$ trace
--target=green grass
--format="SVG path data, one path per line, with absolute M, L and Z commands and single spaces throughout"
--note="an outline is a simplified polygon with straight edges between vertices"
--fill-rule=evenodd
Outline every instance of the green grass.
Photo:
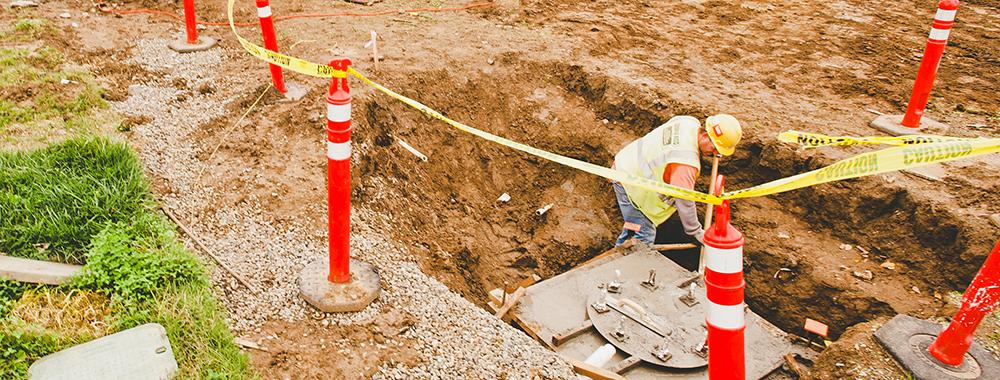
M 104 139 L 92 139 L 76 138 L 39 151 L 0 154 L 0 214 L 5 216 L 0 222 L 0 250 L 12 255 L 36 259 L 50 259 L 81 264 L 93 238 L 109 225 L 132 221 L 149 212 L 150 201 L 138 160 L 127 146 Z M 150 227 L 139 226 L 147 231 L 137 231 L 146 237 L 151 234 Z
M 44 20 L 38 19 L 18 19 L 14 24 L 14 29 L 16 32 L 33 33 L 42 29 L 48 24 Z
M 4 100 L 0 100 L 0 132 L 14 124 L 26 124 L 38 121 L 49 120 L 70 124 L 88 116 L 91 110 L 107 108 L 107 104 L 102 97 L 104 91 L 87 71 L 64 68 L 65 59 L 59 51 L 43 46 L 39 48 L 0 48 L 0 94 L 4 94 Z
M 84 289 L 108 295 L 112 309 L 111 323 L 116 331 L 151 322 L 159 323 L 166 328 L 181 371 L 179 379 L 223 378 L 254 378 L 246 358 L 237 347 L 225 322 L 224 311 L 212 295 L 205 268 L 178 240 L 174 226 L 156 209 L 138 159 L 126 144 L 101 137 L 78 136 L 40 150 L 29 152 L 0 152 L 0 224 L 0 251 L 13 256 L 85 263 L 85 273 L 63 288 L 67 290 Z M 8 310 L 27 287 L 0 280 L 0 379 L 24 377 L 29 364 L 40 357 L 86 339 L 65 334 L 22 320 Z

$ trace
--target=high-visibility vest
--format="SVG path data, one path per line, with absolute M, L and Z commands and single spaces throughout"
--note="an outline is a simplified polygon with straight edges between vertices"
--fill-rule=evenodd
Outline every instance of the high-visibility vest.
M 615 157 L 615 168 L 650 180 L 661 181 L 668 164 L 675 163 L 688 165 L 700 169 L 698 138 L 700 123 L 696 118 L 689 116 L 676 116 L 644 136 L 632 142 L 619 151 Z M 622 184 L 633 205 L 645 215 L 656 225 L 663 223 L 675 212 L 671 199 L 656 192 L 633 186 Z

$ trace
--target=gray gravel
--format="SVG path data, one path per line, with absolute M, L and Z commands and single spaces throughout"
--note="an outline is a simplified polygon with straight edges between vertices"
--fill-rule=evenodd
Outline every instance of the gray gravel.
M 393 242 L 375 231 L 386 230 L 384 218 L 364 208 L 353 210 L 352 255 L 374 265 L 383 278 L 382 296 L 362 312 L 323 315 L 315 311 L 299 298 L 296 280 L 299 270 L 310 261 L 326 252 L 325 237 L 311 235 L 302 225 L 275 226 L 260 206 L 261 201 L 251 196 L 237 206 L 217 204 L 217 193 L 226 190 L 198 185 L 197 176 L 207 166 L 196 156 L 215 147 L 198 145 L 190 136 L 200 125 L 226 113 L 225 108 L 240 93 L 253 90 L 259 82 L 243 78 L 217 77 L 227 59 L 248 59 L 240 52 L 216 48 L 203 52 L 180 55 L 168 49 L 166 39 L 138 40 L 130 61 L 164 74 L 132 85 L 127 99 L 113 104 L 115 110 L 127 115 L 152 117 L 152 122 L 135 127 L 132 137 L 149 172 L 167 185 L 168 193 L 161 194 L 165 206 L 171 209 L 229 266 L 249 280 L 255 289 L 248 290 L 219 268 L 211 275 L 216 293 L 230 313 L 229 323 L 236 336 L 257 333 L 265 322 L 275 320 L 295 321 L 309 318 L 325 320 L 324 324 L 345 325 L 367 323 L 387 307 L 401 308 L 415 317 L 416 323 L 403 335 L 414 342 L 414 348 L 424 360 L 418 368 L 384 365 L 374 377 L 390 379 L 433 378 L 438 379 L 495 378 L 501 374 L 512 379 L 545 378 L 575 378 L 567 364 L 523 333 L 503 323 L 422 272 L 404 245 Z M 172 84 L 179 79 L 188 81 L 190 89 L 211 81 L 218 90 L 207 94 L 175 89 Z M 239 174 L 253 179 L 262 174 L 248 168 Z M 313 212 L 325 214 L 325 205 L 316 205 Z M 321 141 L 317 141 L 317 151 L 322 151 Z M 364 155 L 361 146 L 354 155 Z

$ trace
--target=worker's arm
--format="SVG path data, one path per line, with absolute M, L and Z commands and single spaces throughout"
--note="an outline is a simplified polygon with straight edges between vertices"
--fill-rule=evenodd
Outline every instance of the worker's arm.
M 700 221 L 695 201 L 674 198 L 674 206 L 681 221 L 685 233 L 695 238 L 700 242 L 703 240 L 704 230 Z M 672 185 L 693 190 L 698 173 L 698 169 L 689 165 L 679 164 L 670 164 L 668 168 L 664 173 L 664 181 Z

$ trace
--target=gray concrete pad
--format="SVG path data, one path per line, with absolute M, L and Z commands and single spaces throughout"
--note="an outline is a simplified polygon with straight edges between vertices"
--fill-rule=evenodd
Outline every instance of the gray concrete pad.
M 308 92 L 309 88 L 295 82 L 289 81 L 285 81 L 286 92 L 282 95 L 285 97 L 277 102 L 288 103 L 295 102 L 302 99 Z
M 922 117 L 920 124 L 918 128 L 911 128 L 900 125 L 904 115 L 880 115 L 869 124 L 874 128 L 885 133 L 895 136 L 921 134 L 947 134 L 950 128 L 949 125 L 939 122 L 926 116 Z
M 60 285 L 66 282 L 72 277 L 82 272 L 82 266 L 61 263 L 35 260 L 0 255 L 0 278 L 4 278 L 15 281 L 54 285 Z
M 901 170 L 905 173 L 910 174 L 923 179 L 931 181 L 942 181 L 948 174 L 945 168 L 940 163 L 936 163 L 934 164 L 927 165 Z
M 992 354 L 974 341 L 960 366 L 952 366 L 941 363 L 928 352 L 928 348 L 940 332 L 945 328 L 941 325 L 900 313 L 884 325 L 875 333 L 875 337 L 905 369 L 912 373 L 915 379 L 924 380 L 948 380 L 952 379 L 975 380 L 997 379 L 1000 374 L 1000 362 Z
M 207 50 L 215 45 L 216 41 L 214 38 L 205 36 L 199 36 L 195 44 L 188 44 L 185 39 L 178 40 L 168 43 L 168 47 L 180 53 L 187 53 Z
M 38 360 L 29 367 L 28 376 L 31 380 L 157 380 L 169 379 L 179 370 L 165 330 L 160 324 L 146 324 L 107 336 L 48 355 Z
M 380 277 L 371 265 L 359 260 L 351 259 L 351 278 L 349 282 L 341 284 L 328 282 L 328 272 L 329 258 L 325 257 L 309 264 L 301 271 L 298 281 L 301 297 L 314 307 L 324 312 L 353 312 L 362 310 L 377 298 L 381 290 Z

